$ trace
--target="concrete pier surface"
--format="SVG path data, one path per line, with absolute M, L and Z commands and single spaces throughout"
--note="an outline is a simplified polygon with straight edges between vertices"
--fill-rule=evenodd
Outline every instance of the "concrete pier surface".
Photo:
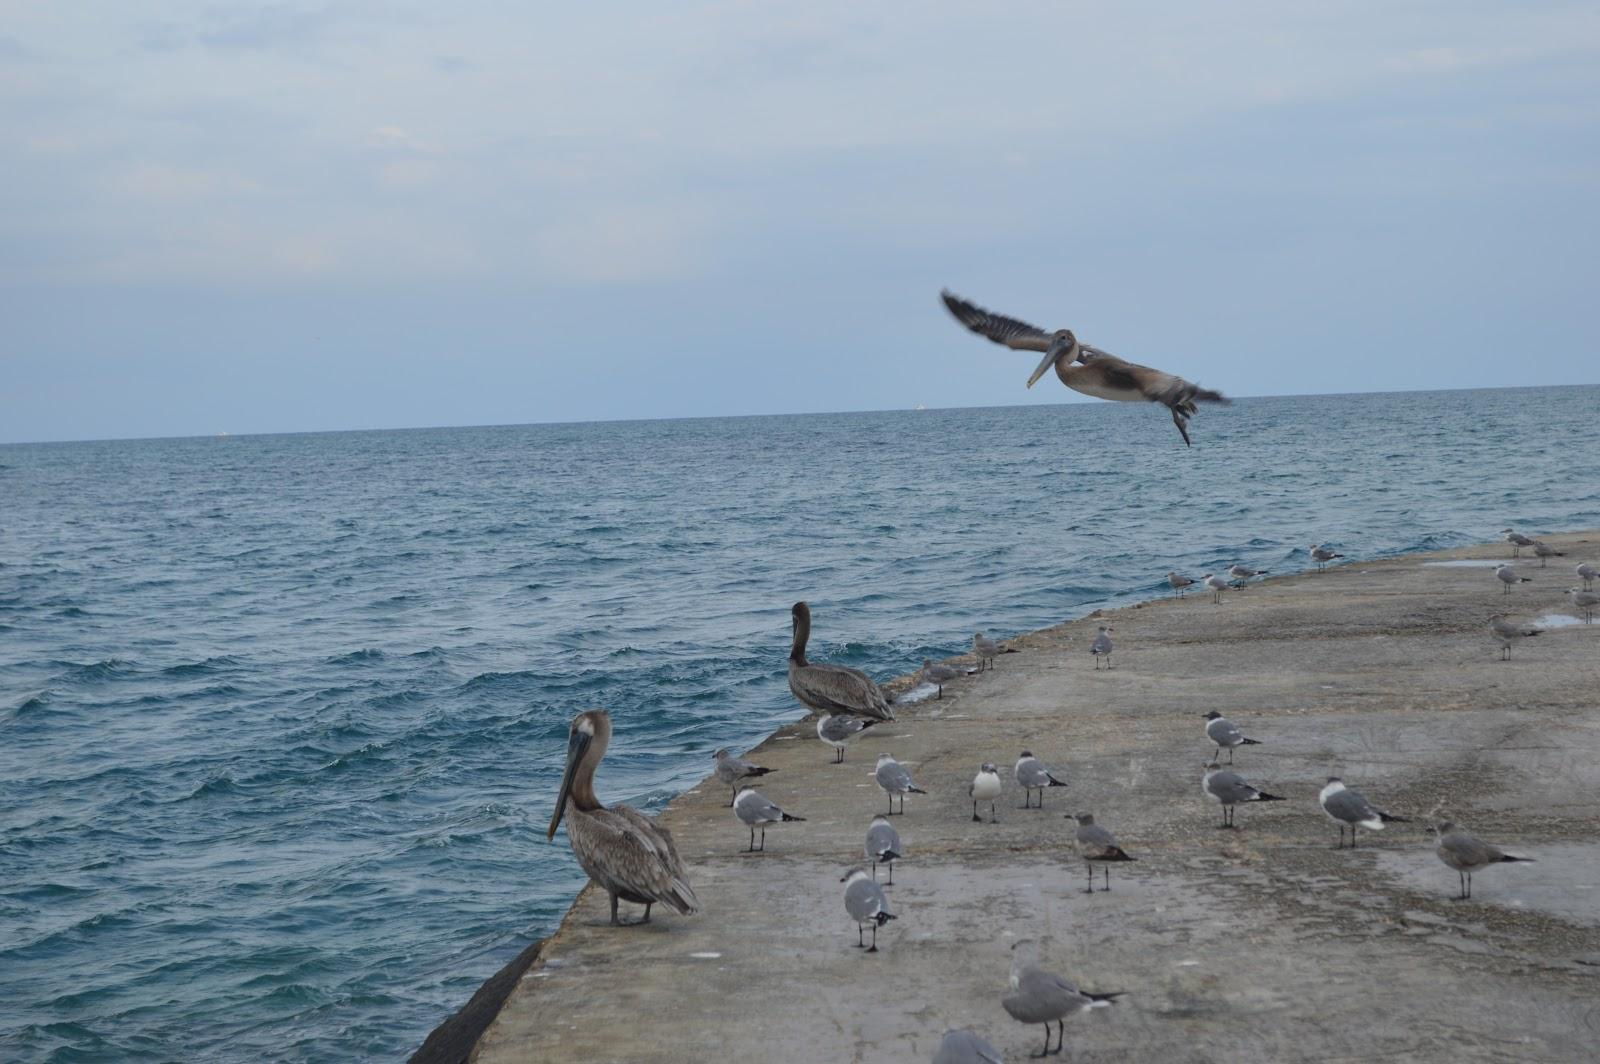
M 1569 556 L 1517 564 L 1533 580 L 1504 595 L 1487 561 L 1509 559 L 1510 545 L 1496 544 L 1275 577 L 1212 602 L 1203 590 L 1093 616 L 1018 638 L 992 671 L 953 681 L 942 697 L 897 707 L 898 720 L 869 731 L 837 766 L 807 720 L 779 730 L 749 756 L 777 771 L 758 782 L 764 794 L 807 821 L 771 827 L 765 853 L 743 854 L 749 835 L 728 807 L 728 788 L 708 779 L 665 810 L 704 910 L 687 919 L 657 907 L 650 926 L 610 928 L 605 894 L 588 887 L 475 1045 L 477 1064 L 530 1061 L 931 1061 L 945 1029 L 969 1027 L 1016 1061 L 1042 1048 L 1043 1029 L 1014 1022 L 1000 1005 L 1016 940 L 1039 940 L 1044 964 L 1090 990 L 1127 992 L 1115 1005 L 1066 1019 L 1066 1057 L 1078 1061 L 1595 1061 L 1600 1043 L 1600 625 L 1573 623 L 1574 563 L 1600 559 L 1600 532 L 1545 537 Z M 843 904 L 842 875 L 860 864 L 867 823 L 888 804 L 869 774 L 885 749 L 910 767 L 922 788 L 892 820 L 904 841 L 876 954 L 863 953 Z M 1201 792 L 1202 765 L 1213 753 L 1201 715 L 1215 708 L 1261 744 L 1237 749 L 1235 770 L 1286 802 L 1241 805 L 1232 831 Z M 1434 810 L 1531 862 L 1482 869 L 1466 902 L 1423 828 Z M 1410 822 L 1362 833 L 1356 849 L 1341 849 L 1316 797 L 1330 774 Z M 1067 814 L 1090 811 L 1138 861 L 1113 867 L 1110 892 L 1087 893 Z M 1069 781 L 1028 811 L 1010 768 L 1025 747 Z M 1568 620 L 1514 646 L 1507 662 L 1486 630 L 1491 612 Z M 1005 783 L 996 824 L 972 822 L 968 785 L 982 761 L 999 763 Z M 1114 627 L 1115 668 L 1095 670 L 1088 649 L 1099 624 Z M 611 706 L 618 733 L 627 734 L 627 707 Z

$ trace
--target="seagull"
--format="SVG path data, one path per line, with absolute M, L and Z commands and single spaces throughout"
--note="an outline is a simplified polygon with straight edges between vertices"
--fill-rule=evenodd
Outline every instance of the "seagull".
M 736 816 L 741 822 L 750 827 L 750 846 L 745 852 L 764 852 L 765 829 L 768 824 L 787 822 L 803 822 L 805 818 L 792 815 L 784 811 L 752 787 L 740 789 L 733 806 Z M 759 827 L 761 834 L 761 846 L 756 847 L 756 832 Z
M 872 924 L 872 946 L 866 952 L 876 952 L 876 930 L 885 923 L 897 917 L 887 911 L 887 900 L 881 886 L 869 877 L 865 870 L 856 868 L 849 871 L 840 881 L 846 883 L 845 904 L 847 911 L 858 926 L 858 948 L 866 947 L 862 937 L 863 925 Z
M 990 1043 L 968 1030 L 950 1030 L 945 1033 L 932 1064 L 1004 1064 L 1004 1058 Z
M 977 811 L 978 804 L 983 801 L 988 801 L 991 806 L 991 823 L 996 823 L 995 810 L 995 803 L 1002 791 L 1001 780 L 996 765 L 987 762 L 982 764 L 969 787 L 969 795 L 973 800 L 973 808 L 972 821 L 977 822 L 982 821 Z
M 1109 1007 L 1122 992 L 1096 994 L 1080 991 L 1071 981 L 1037 966 L 1037 945 L 1030 940 L 1022 940 L 1012 945 L 1013 957 L 1009 982 L 1011 992 L 1002 997 L 1001 1004 L 1013 1018 L 1025 1024 L 1042 1024 L 1046 1026 L 1046 1044 L 1042 1052 L 1030 1056 L 1040 1057 L 1061 1053 L 1065 1017 L 1087 1009 Z M 1057 1046 L 1053 1051 L 1049 1047 L 1051 1022 L 1059 1023 Z
M 1192 445 L 1187 430 L 1188 419 L 1197 412 L 1196 401 L 1226 403 L 1230 401 L 1219 392 L 1201 387 L 1182 378 L 1152 368 L 1125 361 L 1101 349 L 1080 343 L 1068 328 L 1049 333 L 1025 322 L 986 311 L 946 291 L 940 293 L 946 307 L 962 325 L 979 335 L 1012 349 L 1041 352 L 1044 356 L 1027 381 L 1029 389 L 1053 366 L 1062 384 L 1084 394 L 1115 401 L 1151 401 L 1166 406 L 1186 446 Z
M 1576 568 L 1576 572 L 1580 576 L 1585 590 L 1590 589 L 1597 577 L 1600 577 L 1600 570 L 1598 570 L 1592 565 L 1588 563 L 1579 563 Z
M 1241 745 L 1259 745 L 1260 741 L 1244 737 L 1237 726 L 1214 709 L 1203 715 L 1208 723 L 1204 726 L 1207 737 L 1218 746 L 1213 760 L 1220 758 L 1220 751 L 1226 747 L 1230 753 L 1230 764 L 1233 763 L 1234 749 Z
M 602 709 L 580 713 L 570 724 L 566 766 L 546 838 L 552 841 L 558 826 L 566 818 L 569 843 L 580 866 L 610 898 L 611 925 L 619 926 L 618 899 L 645 906 L 644 916 L 636 923 L 649 923 L 651 906 L 660 903 L 686 916 L 696 913 L 700 906 L 670 832 L 658 822 L 621 803 L 606 809 L 597 799 L 593 785 L 594 774 L 607 749 L 612 731 L 609 714 Z
M 757 765 L 749 761 L 732 756 L 727 748 L 717 749 L 714 755 L 716 761 L 715 776 L 721 782 L 730 786 L 730 807 L 732 807 L 738 791 L 738 783 L 741 779 L 760 777 L 775 770 Z
M 1471 899 L 1472 873 L 1488 865 L 1505 862 L 1532 862 L 1531 858 L 1510 855 L 1462 830 L 1450 821 L 1442 821 L 1434 828 L 1439 840 L 1436 852 L 1441 861 L 1458 872 L 1461 890 L 1458 900 Z
M 1497 614 L 1490 616 L 1489 629 L 1492 637 L 1499 642 L 1502 651 L 1501 660 L 1508 660 L 1510 655 L 1510 646 L 1517 640 L 1521 638 L 1539 636 L 1543 630 L 1535 626 L 1515 624 L 1509 621 L 1506 614 Z
M 962 675 L 961 671 L 951 666 L 940 663 L 935 663 L 930 659 L 925 659 L 919 675 L 920 682 L 934 684 L 938 689 L 937 698 L 942 699 L 942 688 L 945 683 Z
M 1319 794 L 1319 802 L 1325 814 L 1339 826 L 1340 833 L 1339 842 L 1336 848 L 1343 848 L 1345 826 L 1349 826 L 1351 838 L 1350 847 L 1355 848 L 1356 826 L 1361 826 L 1373 830 L 1381 830 L 1386 822 L 1409 822 L 1406 818 L 1394 816 L 1372 805 L 1364 795 L 1348 788 L 1338 777 L 1329 777 L 1327 783 Z
M 1536 556 L 1540 558 L 1541 562 L 1540 568 L 1546 567 L 1548 557 L 1564 557 L 1565 553 L 1557 550 L 1541 541 L 1535 541 L 1533 545 L 1533 550 Z
M 1313 560 L 1317 563 L 1318 571 L 1324 571 L 1327 562 L 1345 557 L 1343 555 L 1335 552 L 1323 545 L 1315 544 L 1310 547 L 1310 554 Z
M 1508 595 L 1511 587 L 1520 582 L 1531 582 L 1531 578 L 1521 577 L 1510 564 L 1504 564 L 1497 567 L 1494 572 L 1494 576 L 1504 585 L 1503 593 Z
M 897 795 L 900 799 L 900 813 L 904 814 L 904 797 L 906 793 L 926 794 L 927 792 L 916 786 L 908 770 L 886 751 L 879 754 L 874 776 L 877 783 L 889 797 L 890 810 L 888 815 L 894 815 L 894 799 Z
M 1014 766 L 1014 779 L 1025 790 L 1025 809 L 1031 807 L 1031 792 L 1038 789 L 1040 795 L 1040 808 L 1042 808 L 1044 788 L 1056 786 L 1063 787 L 1067 786 L 1066 782 L 1056 778 L 1051 771 L 1028 750 L 1023 750 Z
M 865 842 L 865 855 L 872 863 L 873 880 L 876 880 L 876 868 L 879 863 L 887 864 L 889 871 L 888 886 L 893 884 L 893 862 L 903 857 L 904 851 L 898 833 L 886 817 L 880 814 L 874 817 L 869 826 Z
M 1099 633 L 1091 645 L 1090 652 L 1094 659 L 1096 669 L 1099 670 L 1099 658 L 1104 655 L 1107 669 L 1111 668 L 1111 656 L 1113 652 L 1113 642 L 1109 634 L 1113 629 L 1107 626 L 1100 626 L 1098 630 Z
M 1212 590 L 1214 604 L 1220 604 L 1222 593 L 1229 588 L 1229 584 L 1223 577 L 1208 573 L 1202 578 L 1206 586 Z
M 1221 804 L 1224 816 L 1220 828 L 1234 828 L 1234 809 L 1238 803 L 1260 801 L 1285 801 L 1281 796 L 1272 795 L 1258 789 L 1233 772 L 1221 769 L 1215 761 L 1204 765 L 1203 793 L 1206 797 Z
M 1536 540 L 1508 528 L 1503 530 L 1504 540 L 1514 546 L 1514 557 L 1520 556 L 1520 548 L 1527 546 L 1532 546 Z
M 1592 623 L 1595 608 L 1600 607 L 1600 593 L 1584 590 L 1578 587 L 1568 588 L 1568 593 L 1572 598 L 1576 607 L 1584 612 L 1586 623 Z
M 809 708 L 824 714 L 850 713 L 884 721 L 892 721 L 894 717 L 886 697 L 878 684 L 859 669 L 840 665 L 807 662 L 806 654 L 811 628 L 811 614 L 808 604 L 802 601 L 794 604 L 791 610 L 793 639 L 788 665 L 789 686 L 796 699 Z
M 837 751 L 836 763 L 843 763 L 846 745 L 867 729 L 877 725 L 881 721 L 848 714 L 834 714 L 820 716 L 816 724 L 818 737 Z
M 1175 571 L 1169 571 L 1166 578 L 1169 584 L 1179 597 L 1184 597 L 1187 588 L 1196 582 L 1192 579 L 1179 574 Z
M 1242 586 L 1252 577 L 1265 575 L 1270 571 L 1264 570 L 1254 570 L 1237 563 L 1229 567 L 1228 573 Z
M 1098 862 L 1102 864 L 1105 877 L 1105 891 L 1109 891 L 1109 863 L 1137 860 L 1124 852 L 1116 843 L 1114 836 L 1106 829 L 1096 824 L 1091 813 L 1081 813 L 1067 818 L 1076 820 L 1079 825 L 1076 834 L 1077 851 L 1085 861 L 1088 872 L 1088 883 L 1085 893 L 1093 893 L 1093 865 Z
M 1003 653 L 1011 653 L 1015 651 L 1001 648 L 998 643 L 979 632 L 974 634 L 973 641 L 973 655 L 978 658 L 980 672 L 985 667 L 993 670 L 994 664 L 994 658 Z

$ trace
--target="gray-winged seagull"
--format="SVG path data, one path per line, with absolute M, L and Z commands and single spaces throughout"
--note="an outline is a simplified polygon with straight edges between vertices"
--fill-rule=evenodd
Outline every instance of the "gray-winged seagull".
M 834 714 L 820 716 L 817 723 L 818 738 L 838 751 L 834 763 L 844 762 L 845 747 L 865 730 L 882 722 L 850 714 Z
M 1437 855 L 1442 862 L 1458 872 L 1461 892 L 1457 899 L 1471 899 L 1472 873 L 1493 864 L 1507 862 L 1532 862 L 1531 858 L 1510 855 L 1457 827 L 1452 821 L 1442 821 L 1434 829 L 1438 836 Z
M 759 766 L 750 761 L 733 756 L 727 748 L 721 748 L 714 753 L 716 778 L 721 782 L 730 786 L 730 806 L 731 808 L 737 795 L 739 781 L 748 778 L 756 778 L 774 771 L 770 768 Z
M 869 877 L 865 870 L 857 868 L 848 872 L 840 881 L 847 884 L 844 898 L 847 911 L 858 927 L 858 949 L 867 946 L 863 939 L 863 926 L 869 924 L 872 928 L 872 943 L 866 952 L 876 952 L 876 930 L 885 923 L 898 917 L 887 911 L 886 897 L 880 885 Z
M 785 822 L 802 822 L 805 818 L 788 814 L 754 788 L 746 787 L 737 794 L 733 807 L 737 818 L 751 829 L 750 846 L 745 852 L 764 852 L 765 828 L 770 824 Z M 759 828 L 761 835 L 761 846 L 756 847 L 756 833 Z
M 1260 801 L 1281 801 L 1286 799 L 1258 789 L 1233 772 L 1221 769 L 1217 763 L 1211 762 L 1204 765 L 1203 793 L 1208 799 L 1219 802 L 1223 810 L 1223 822 L 1219 828 L 1235 828 L 1234 813 L 1237 804 Z
M 991 823 L 996 823 L 995 803 L 1002 793 L 1001 779 L 995 764 L 986 762 L 980 766 L 969 788 L 969 795 L 973 801 L 972 820 L 976 822 L 982 819 L 977 813 L 979 802 L 987 801 L 991 806 Z
M 1069 817 L 1078 823 L 1075 839 L 1078 852 L 1085 862 L 1088 872 L 1088 882 L 1085 893 L 1093 893 L 1093 867 L 1095 863 L 1101 863 L 1105 877 L 1104 891 L 1109 891 L 1109 863 L 1133 861 L 1137 859 L 1128 855 L 1118 846 L 1112 833 L 1095 823 L 1093 815 L 1088 812 Z
M 876 880 L 876 868 L 878 864 L 886 864 L 889 870 L 887 885 L 893 885 L 893 862 L 903 857 L 904 852 L 900 838 L 896 830 L 885 816 L 880 814 L 874 816 L 867 831 L 864 849 L 866 857 L 872 862 L 872 876 Z
M 1213 710 L 1203 715 L 1207 722 L 1204 727 L 1206 736 L 1218 747 L 1213 759 L 1220 758 L 1221 751 L 1226 748 L 1230 754 L 1229 764 L 1233 764 L 1235 748 L 1241 745 L 1259 745 L 1260 741 L 1245 737 L 1236 725 L 1217 711 Z
M 1002 997 L 1001 1004 L 1008 1014 L 1023 1024 L 1043 1024 L 1046 1028 L 1046 1042 L 1043 1051 L 1030 1056 L 1040 1057 L 1061 1053 L 1065 1017 L 1089 1009 L 1110 1006 L 1123 992 L 1098 994 L 1082 991 L 1066 978 L 1038 967 L 1037 944 L 1029 940 L 1022 940 L 1012 945 L 1013 957 L 1009 981 L 1010 992 Z M 1050 1025 L 1054 1022 L 1059 1024 L 1056 1049 L 1050 1050 Z
M 1040 802 L 1038 808 L 1042 808 L 1044 790 L 1048 787 L 1067 787 L 1066 782 L 1055 777 L 1052 771 L 1034 756 L 1030 750 L 1023 750 L 1014 766 L 1014 779 L 1025 790 L 1025 809 L 1031 807 L 1031 795 L 1034 790 L 1039 791 Z
M 1376 807 L 1362 793 L 1349 789 L 1338 777 L 1330 777 L 1319 795 L 1319 802 L 1325 814 L 1339 826 L 1340 836 L 1336 849 L 1344 846 L 1344 831 L 1347 826 L 1351 835 L 1350 847 L 1355 849 L 1357 825 L 1372 830 L 1381 830 L 1386 822 L 1408 822 L 1406 818 L 1392 815 Z
M 904 800 L 907 793 L 927 794 L 927 792 L 916 786 L 909 771 L 887 752 L 881 752 L 878 758 L 874 774 L 877 784 L 889 797 L 889 815 L 894 815 L 894 798 L 898 796 L 900 800 L 900 814 L 904 814 Z

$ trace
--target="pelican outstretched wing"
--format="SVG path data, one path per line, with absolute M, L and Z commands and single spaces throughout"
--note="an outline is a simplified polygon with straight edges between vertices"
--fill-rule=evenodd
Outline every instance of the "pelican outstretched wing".
M 987 311 L 945 290 L 941 292 L 941 299 L 954 317 L 970 330 L 994 342 L 1013 349 L 1046 352 L 1051 348 L 1052 336 L 1035 326 L 1019 320 Z

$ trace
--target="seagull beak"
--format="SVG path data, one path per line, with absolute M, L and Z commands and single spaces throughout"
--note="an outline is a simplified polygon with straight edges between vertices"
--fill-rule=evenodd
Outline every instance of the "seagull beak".
M 556 831 L 563 818 L 576 769 L 590 745 L 593 737 L 581 731 L 575 729 L 570 736 L 568 757 L 555 809 L 547 831 L 547 841 L 553 840 Z
M 1064 352 L 1073 352 L 1077 346 L 1075 341 L 1070 344 L 1060 340 L 1053 342 L 1041 361 L 1028 379 L 1026 387 L 1031 388 L 1041 377 L 1053 367 Z

